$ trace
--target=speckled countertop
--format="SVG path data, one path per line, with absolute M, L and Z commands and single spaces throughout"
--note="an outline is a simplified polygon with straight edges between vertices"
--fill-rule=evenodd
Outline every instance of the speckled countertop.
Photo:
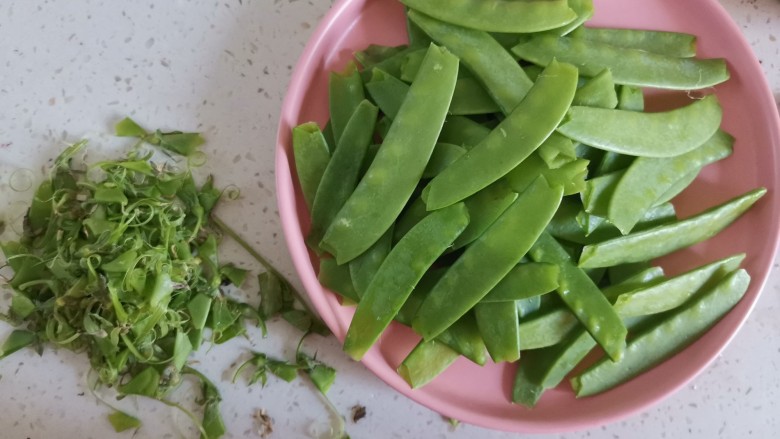
M 199 130 L 207 135 L 208 170 L 215 170 L 219 184 L 234 184 L 242 189 L 241 198 L 224 206 L 222 214 L 235 222 L 250 240 L 290 275 L 293 269 L 284 246 L 274 199 L 273 153 L 276 123 L 289 75 L 306 41 L 331 2 L 298 0 L 152 1 L 119 2 L 92 0 L 7 0 L 0 3 L 0 188 L 5 220 L 17 219 L 30 193 L 9 191 L 8 179 L 16 168 L 32 169 L 34 181 L 42 179 L 44 163 L 66 143 L 85 137 L 109 151 L 124 144 L 105 135 L 122 115 L 136 115 L 140 121 L 164 127 Z M 777 437 L 780 408 L 780 271 L 777 264 L 750 320 L 715 363 L 683 390 L 646 412 L 619 423 L 561 437 L 570 438 L 694 437 L 698 438 Z M 84 357 L 50 350 L 41 357 L 27 350 L 0 361 L 0 438 L 198 437 L 181 414 L 159 404 L 129 399 L 116 403 L 146 421 L 140 431 L 115 435 L 105 419 L 108 409 L 91 396 L 85 385 L 88 365 Z M 258 437 L 257 413 L 262 409 L 274 419 L 274 438 L 302 437 L 325 430 L 327 414 L 309 385 L 302 381 L 289 385 L 273 380 L 264 388 L 229 383 L 231 366 L 247 347 L 289 357 L 297 336 L 282 324 L 272 324 L 267 340 L 252 330 L 249 339 L 201 352 L 196 359 L 219 382 L 229 437 Z M 336 407 L 347 416 L 355 404 L 365 405 L 368 415 L 357 423 L 348 422 L 348 431 L 354 438 L 377 437 L 510 438 L 514 435 L 462 425 L 454 429 L 437 414 L 397 394 L 359 364 L 347 360 L 334 340 L 313 340 L 309 347 L 340 371 L 331 395 Z M 780 101 L 780 3 L 776 0 L 720 1 L 739 24 L 763 65 L 776 99 Z M 11 329 L 0 323 L 0 339 Z

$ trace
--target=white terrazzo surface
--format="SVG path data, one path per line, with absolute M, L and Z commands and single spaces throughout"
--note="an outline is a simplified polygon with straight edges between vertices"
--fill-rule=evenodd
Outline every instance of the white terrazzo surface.
M 88 137 L 96 144 L 122 145 L 105 135 L 117 119 L 126 114 L 137 115 L 139 121 L 164 127 L 200 130 L 208 137 L 209 169 L 216 169 L 219 184 L 235 184 L 242 189 L 242 199 L 224 207 L 223 215 L 240 225 L 239 229 L 289 275 L 293 270 L 284 246 L 274 199 L 273 151 L 277 118 L 290 72 L 314 27 L 331 2 L 298 0 L 152 1 L 121 2 L 92 0 L 6 0 L 0 3 L 0 188 L 6 220 L 19 216 L 30 194 L 8 191 L 8 177 L 18 167 L 29 167 L 40 180 L 44 161 L 54 156 L 64 142 Z M 685 389 L 646 412 L 616 424 L 572 434 L 542 437 L 587 438 L 777 438 L 780 415 L 780 270 L 777 264 L 751 319 L 717 361 Z M 146 421 L 140 430 L 116 435 L 104 418 L 109 409 L 97 403 L 85 388 L 86 359 L 66 352 L 47 351 L 42 357 L 24 350 L 0 362 L 0 438 L 155 438 L 198 437 L 183 417 L 163 405 L 129 399 L 117 403 Z M 283 324 L 271 325 L 272 338 L 264 339 L 252 331 L 251 340 L 216 347 L 197 356 L 202 368 L 218 379 L 225 400 L 223 407 L 230 437 L 258 437 L 254 413 L 262 408 L 273 418 L 276 438 L 306 437 L 325 428 L 327 414 L 310 386 L 301 381 L 288 386 L 272 378 L 264 389 L 229 383 L 230 366 L 247 347 L 289 357 L 297 336 Z M 309 342 L 322 359 L 338 368 L 339 376 L 330 393 L 338 409 L 346 415 L 354 404 L 365 405 L 368 416 L 356 423 L 348 422 L 348 431 L 353 438 L 381 437 L 506 438 L 519 436 L 465 425 L 453 429 L 437 414 L 397 394 L 359 364 L 347 360 L 333 339 Z M 761 61 L 777 101 L 780 97 L 780 0 L 720 0 L 742 29 Z M 11 331 L 7 325 L 0 323 L 0 339 Z

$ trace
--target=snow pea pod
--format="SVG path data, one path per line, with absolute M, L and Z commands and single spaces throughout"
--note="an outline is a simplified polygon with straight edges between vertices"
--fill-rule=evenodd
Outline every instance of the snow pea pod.
M 454 144 L 458 145 L 467 149 L 471 149 L 482 141 L 486 137 L 490 134 L 491 130 L 471 119 L 461 116 L 449 116 L 445 121 L 438 139 L 439 142 Z
M 560 203 L 563 190 L 559 187 L 550 187 L 544 178 L 540 177 L 525 191 L 514 202 L 479 238 L 469 245 L 463 253 L 439 281 L 420 307 L 413 321 L 413 329 L 427 340 L 434 338 L 469 310 L 493 288 L 520 260 L 542 231 Z M 535 212 L 529 216 L 527 212 Z
M 520 104 L 480 143 L 461 157 L 430 182 L 426 189 L 427 193 L 426 204 L 429 210 L 437 209 L 459 201 L 475 193 L 508 173 L 527 157 L 546 140 L 562 119 L 570 104 L 576 88 L 577 70 L 570 65 L 556 62 L 552 62 L 545 70 Z
M 577 159 L 576 153 L 576 149 L 572 141 L 559 133 L 553 132 L 539 147 L 536 152 L 544 161 L 550 169 L 556 169 L 572 161 Z
M 315 196 L 311 212 L 311 227 L 307 240 L 310 246 L 316 249 L 325 231 L 354 190 L 359 178 L 359 173 L 374 131 L 378 109 L 367 100 L 363 100 L 357 107 L 346 128 L 324 172 Z
M 570 195 L 581 192 L 585 189 L 588 161 L 583 159 L 579 159 L 571 161 L 555 169 L 551 169 L 540 156 L 537 151 L 531 154 L 507 174 L 505 178 L 515 192 L 523 192 L 537 176 L 542 175 L 552 184 L 561 185 L 564 189 L 564 195 Z
M 419 388 L 423 386 L 431 381 L 445 370 L 460 357 L 460 354 L 449 347 L 445 344 L 436 340 L 425 341 L 421 340 L 402 362 L 397 371 L 402 378 L 414 389 Z
M 293 144 L 296 172 L 307 208 L 311 209 L 313 204 L 317 189 L 330 159 L 330 152 L 325 138 L 316 123 L 310 122 L 295 127 L 292 131 Z
M 395 118 L 409 89 L 409 85 L 397 78 L 375 67 L 372 71 L 371 78 L 365 85 L 370 97 L 386 117 L 390 118 L 391 120 Z
M 329 76 L 329 111 L 334 138 L 337 146 L 339 144 L 341 136 L 345 129 L 352 115 L 360 104 L 365 98 L 363 86 L 363 82 L 355 64 L 351 61 L 341 73 L 331 72 Z
M 589 28 L 583 27 L 571 33 L 571 37 L 608 44 L 613 46 L 636 49 L 672 57 L 687 58 L 696 56 L 696 35 L 676 32 L 612 28 Z
M 570 9 L 566 0 L 532 1 L 472 0 L 400 0 L 408 7 L 449 23 L 453 23 L 468 28 L 491 32 L 522 33 L 538 32 L 553 29 L 569 23 L 577 18 L 576 12 Z
M 712 326 L 737 304 L 744 295 L 751 278 L 743 268 L 731 274 L 713 288 L 704 292 L 682 307 L 672 312 L 668 316 L 632 339 L 627 348 L 626 354 L 621 362 L 600 361 L 578 376 L 570 381 L 578 398 L 602 392 L 630 379 L 661 362 L 665 359 L 689 345 L 699 336 Z
M 620 263 L 637 262 L 652 259 L 695 244 L 713 236 L 733 222 L 766 193 L 766 188 L 760 188 L 748 192 L 742 195 L 689 218 L 595 244 L 585 246 L 580 257 L 579 266 L 585 268 L 613 266 Z
M 400 53 L 408 50 L 408 46 L 404 45 L 396 46 L 387 46 L 370 44 L 365 50 L 357 51 L 353 54 L 364 70 L 370 71 L 376 65 Z
M 504 361 L 511 362 L 516 361 L 520 356 L 520 341 L 518 308 L 514 300 L 505 302 L 477 303 L 474 307 L 474 312 L 479 330 L 489 354 L 495 363 Z
M 351 279 L 348 266 L 344 265 L 338 265 L 334 259 L 322 258 L 320 262 L 318 277 L 319 282 L 324 286 L 333 292 L 354 303 L 358 302 L 360 298 L 355 289 Z
M 618 104 L 618 98 L 611 72 L 608 68 L 604 70 L 592 78 L 579 88 L 575 94 L 572 105 L 585 106 L 610 109 L 615 108 Z
M 470 71 L 472 71 L 505 114 L 509 114 L 519 103 L 530 89 L 533 83 L 512 56 L 498 42 L 485 32 L 473 29 L 469 29 L 435 19 L 414 10 L 409 10 L 409 17 L 435 41 L 451 50 Z
M 525 60 L 544 66 L 553 59 L 573 64 L 579 68 L 583 76 L 596 76 L 603 68 L 609 68 L 612 72 L 614 80 L 617 84 L 684 90 L 702 89 L 716 85 L 729 79 L 729 73 L 724 59 L 701 59 L 672 57 L 643 51 L 638 49 L 622 48 L 603 43 L 576 38 L 558 37 L 552 35 L 536 34 L 511 49 L 514 54 Z
M 484 303 L 510 301 L 515 301 L 540 295 L 552 291 L 558 287 L 559 267 L 555 264 L 527 262 L 515 266 L 480 302 Z
M 422 175 L 422 178 L 432 178 L 437 175 L 466 152 L 466 149 L 453 144 L 443 143 L 437 143 L 428 162 Z
M 594 338 L 602 347 L 609 356 L 616 361 L 620 359 L 625 348 L 626 328 L 612 307 L 595 284 L 580 268 L 576 266 L 567 252 L 550 234 L 543 233 L 530 251 L 531 258 L 538 262 L 558 263 L 561 271 L 560 284 L 557 290 L 558 294 Z
M 717 131 L 710 139 L 701 146 L 687 153 L 667 158 L 656 158 L 638 157 L 623 174 L 613 191 L 609 203 L 607 217 L 623 234 L 627 234 L 642 217 L 656 202 L 663 195 L 673 188 L 678 181 L 685 180 L 693 172 L 700 169 L 709 164 L 729 156 L 732 151 L 733 137 L 721 131 Z
M 448 208 L 433 212 L 412 228 L 390 252 L 384 260 L 360 300 L 347 332 L 344 342 L 344 351 L 354 359 L 359 360 L 374 343 L 396 315 L 426 271 L 464 229 L 468 223 L 468 212 L 463 204 L 459 203 Z
M 431 45 L 421 68 L 387 134 L 373 162 L 355 190 L 338 213 L 326 232 L 321 246 L 333 254 L 340 264 L 355 258 L 373 244 L 394 222 L 411 196 L 427 164 L 444 121 L 454 88 L 458 69 L 458 59 L 445 49 Z
M 569 23 L 556 29 L 549 31 L 549 33 L 562 36 L 570 34 L 571 32 L 580 27 L 593 16 L 594 12 L 593 0 L 568 0 L 569 7 L 576 13 L 577 17 Z
M 740 264 L 745 258 L 745 254 L 738 254 L 697 268 L 667 280 L 629 291 L 619 295 L 615 301 L 614 307 L 622 318 L 660 313 L 680 306 L 694 294 L 720 273 L 729 273 L 738 269 Z
M 469 115 L 488 114 L 495 113 L 500 111 L 499 107 L 482 85 L 475 78 L 459 78 L 457 81 L 451 104 L 448 112 L 453 115 Z
M 385 234 L 365 252 L 356 258 L 349 262 L 349 270 L 351 279 L 358 296 L 361 297 L 363 293 L 368 287 L 371 281 L 384 260 L 389 253 L 392 245 L 393 227 L 391 227 Z
M 559 132 L 574 140 L 597 148 L 636 156 L 653 157 L 670 157 L 686 153 L 703 144 L 718 130 L 722 117 L 722 109 L 715 95 L 709 95 L 686 106 L 665 112 L 649 113 L 622 110 L 572 106 L 565 121 L 557 128 Z
M 562 342 L 572 329 L 578 326 L 579 322 L 575 315 L 566 307 L 561 307 L 545 311 L 539 315 L 535 314 L 527 320 L 521 321 L 518 328 L 522 345 L 522 350 L 537 349 L 548 347 Z
M 517 198 L 518 194 L 502 179 L 485 188 L 464 200 L 470 216 L 470 222 L 466 229 L 455 241 L 451 250 L 456 250 L 465 246 L 475 240 L 485 232 L 490 226 Z

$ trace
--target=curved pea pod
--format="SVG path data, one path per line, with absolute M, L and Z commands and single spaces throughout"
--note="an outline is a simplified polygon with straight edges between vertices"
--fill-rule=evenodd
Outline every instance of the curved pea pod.
M 429 48 L 424 62 L 385 138 L 373 162 L 357 187 L 333 220 L 326 232 L 321 245 L 335 256 L 339 264 L 353 259 L 370 247 L 394 222 L 411 196 L 423 172 L 433 150 L 444 120 L 453 92 L 458 69 L 458 59 L 445 49 L 433 45 Z
M 482 85 L 475 78 L 459 78 L 457 81 L 451 104 L 448 112 L 453 115 L 474 115 L 495 113 L 500 111 L 499 107 Z
M 402 378 L 414 389 L 419 388 L 423 386 L 431 381 L 445 370 L 460 357 L 460 354 L 449 347 L 445 344 L 436 340 L 425 341 L 421 340 L 402 362 L 397 371 Z
M 571 37 L 607 44 L 614 46 L 640 50 L 672 57 L 687 58 L 696 56 L 696 36 L 691 34 L 663 31 L 610 28 L 589 28 L 583 27 L 571 33 Z
M 331 72 L 329 76 L 329 110 L 334 139 L 338 146 L 341 136 L 345 129 L 352 115 L 360 104 L 365 98 L 362 79 L 354 63 L 350 62 L 341 73 Z
M 401 80 L 375 67 L 372 71 L 371 79 L 364 85 L 371 98 L 385 115 L 392 120 L 397 114 L 409 89 L 409 85 Z
M 674 184 L 669 187 L 656 201 L 656 205 L 663 203 L 667 203 L 684 190 L 697 178 L 701 170 L 702 169 L 695 169 L 677 179 Z
M 708 284 L 711 280 L 720 278 L 719 273 L 729 273 L 738 269 L 740 264 L 745 258 L 745 254 L 738 254 L 700 267 L 667 280 L 655 283 L 631 290 L 617 296 L 614 307 L 621 317 L 632 317 L 659 313 L 673 309 L 683 304 L 695 293 Z
M 552 35 L 536 34 L 511 49 L 514 54 L 525 60 L 544 66 L 553 59 L 573 64 L 579 68 L 583 76 L 596 76 L 603 68 L 610 68 L 616 84 L 683 90 L 703 89 L 726 81 L 730 76 L 724 59 L 699 59 L 674 57 L 647 52 L 636 49 L 618 47 L 603 43 L 576 38 L 558 37 Z
M 439 174 L 448 166 L 466 152 L 465 148 L 453 144 L 443 143 L 437 143 L 423 173 L 422 178 L 432 178 Z
M 600 243 L 585 246 L 580 257 L 579 266 L 585 268 L 610 266 L 622 263 L 637 262 L 652 259 L 692 245 L 707 239 L 718 233 L 733 222 L 766 193 L 766 188 L 759 188 L 689 218 L 643 231 L 608 240 Z
M 559 205 L 562 195 L 562 189 L 558 186 L 550 187 L 544 178 L 538 178 L 480 237 L 468 246 L 464 252 L 439 281 L 420 307 L 413 321 L 412 328 L 427 340 L 432 339 L 443 331 L 480 301 L 519 261 L 543 230 Z
M 536 152 L 544 161 L 550 169 L 556 169 L 572 161 L 577 159 L 576 150 L 572 141 L 563 135 L 553 132 L 539 147 Z
M 573 105 L 612 109 L 618 106 L 618 98 L 611 72 L 608 68 L 604 70 L 589 80 L 581 87 L 576 92 L 572 103 Z
M 664 112 L 652 113 L 574 106 L 570 109 L 566 119 L 558 128 L 559 132 L 572 139 L 600 149 L 637 156 L 650 157 L 669 157 L 684 154 L 703 144 L 718 130 L 722 117 L 722 109 L 715 95 L 710 95 L 684 107 Z
M 318 277 L 319 282 L 328 289 L 352 303 L 357 303 L 360 299 L 355 289 L 350 274 L 348 265 L 338 265 L 334 259 L 322 258 L 320 262 Z
M 564 36 L 569 34 L 580 27 L 593 16 L 594 12 L 593 0 L 568 0 L 568 5 L 576 13 L 576 18 L 569 23 L 563 26 L 550 31 L 551 34 Z
M 365 70 L 369 70 L 376 65 L 408 49 L 408 45 L 391 46 L 387 46 L 371 44 L 365 50 L 354 52 L 354 56 L 358 62 Z
M 619 180 L 612 193 L 609 202 L 607 217 L 623 234 L 629 233 L 634 226 L 651 207 L 680 180 L 686 181 L 691 173 L 698 170 L 711 163 L 729 156 L 732 151 L 733 137 L 721 131 L 717 131 L 709 140 L 699 147 L 687 153 L 667 158 L 656 158 L 638 157 L 628 168 Z
M 315 122 L 308 122 L 295 127 L 292 131 L 293 144 L 296 172 L 306 204 L 310 210 L 313 204 L 317 189 L 330 159 L 330 152 L 325 138 Z
M 452 250 L 456 250 L 465 246 L 479 238 L 502 213 L 517 199 L 518 195 L 504 180 L 499 180 L 464 200 L 464 203 L 469 211 L 470 219 L 469 224 L 462 234 L 457 238 L 453 244 Z
M 422 12 L 445 22 L 452 23 L 468 28 L 491 32 L 522 33 L 538 32 L 553 29 L 567 24 L 576 19 L 577 15 L 569 6 L 567 0 L 533 1 L 471 0 L 401 0 L 407 7 Z
M 558 287 L 559 268 L 556 264 L 542 263 L 524 262 L 515 266 L 486 296 L 481 299 L 482 303 L 510 301 L 515 301 L 541 295 L 551 291 Z
M 581 374 L 570 381 L 578 398 L 603 392 L 636 376 L 666 359 L 690 344 L 717 322 L 740 301 L 746 291 L 750 281 L 750 277 L 745 270 L 741 269 L 732 273 L 715 286 L 699 295 L 682 307 L 672 312 L 656 324 L 634 337 L 629 344 L 623 360 L 619 362 L 599 361 Z
M 515 361 L 520 357 L 520 349 L 519 316 L 517 304 L 513 301 L 502 302 L 478 303 L 474 306 L 474 312 L 479 330 L 489 354 L 494 362 Z
M 394 234 L 393 241 L 397 242 L 416 224 L 431 212 L 428 212 L 424 202 L 421 197 L 416 197 L 405 209 L 399 217 L 394 226 Z
M 568 108 L 576 88 L 577 70 L 570 65 L 552 62 L 545 70 L 524 99 L 484 140 L 453 163 L 430 182 L 423 195 L 429 210 L 434 210 L 459 201 L 475 193 L 508 173 L 538 148 L 550 135 L 562 119 Z
M 384 58 L 369 65 L 365 65 L 363 70 L 360 74 L 363 81 L 368 82 L 371 77 L 373 68 L 377 68 L 395 77 L 400 77 L 402 72 L 402 67 L 410 53 L 420 50 L 420 47 L 409 47 L 407 46 L 391 54 Z
M 548 310 L 538 315 L 536 313 L 530 318 L 519 323 L 519 329 L 522 350 L 537 349 L 548 347 L 562 342 L 572 329 L 578 326 L 579 322 L 576 317 L 569 309 L 564 307 Z
M 525 96 L 533 84 L 511 54 L 486 32 L 470 29 L 441 21 L 411 9 L 407 15 L 435 41 L 451 50 L 460 60 L 479 80 L 505 114 L 509 114 Z
M 390 252 L 392 246 L 393 228 L 392 226 L 385 234 L 365 252 L 356 258 L 349 262 L 349 270 L 351 279 L 358 297 L 361 297 L 363 293 L 368 287 L 371 281 L 384 260 Z
M 587 330 L 611 358 L 619 360 L 625 347 L 626 328 L 615 311 L 599 289 L 583 270 L 576 266 L 567 252 L 555 239 L 547 233 L 543 233 L 530 251 L 531 258 L 538 262 L 557 263 L 560 268 L 560 284 L 556 291 L 560 297 Z
M 468 224 L 468 212 L 463 204 L 456 204 L 449 208 L 432 213 L 422 220 L 406 234 L 385 258 L 360 300 L 347 332 L 344 344 L 344 351 L 358 361 L 374 343 L 396 315 L 423 275 L 438 257 L 445 251 Z
M 438 142 L 454 144 L 469 149 L 474 147 L 490 134 L 491 130 L 471 119 L 461 116 L 449 116 L 445 121 L 438 139 Z
M 346 127 L 342 136 L 323 174 L 315 196 L 311 212 L 311 227 L 307 240 L 311 247 L 316 249 L 325 231 L 336 216 L 339 210 L 349 198 L 358 182 L 360 170 L 372 137 L 376 120 L 378 109 L 365 99 L 358 106 Z
M 530 155 L 507 174 L 505 178 L 509 183 L 513 190 L 517 192 L 522 192 L 531 184 L 536 177 L 543 175 L 550 183 L 562 186 L 564 190 L 564 195 L 570 195 L 575 194 L 584 190 L 586 182 L 588 160 L 582 159 L 577 159 L 562 165 L 555 169 L 551 169 L 544 161 L 539 154 L 535 152 Z

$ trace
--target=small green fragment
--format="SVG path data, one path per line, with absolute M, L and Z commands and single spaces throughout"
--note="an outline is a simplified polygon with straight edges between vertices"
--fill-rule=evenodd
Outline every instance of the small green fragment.
M 124 412 L 119 411 L 115 411 L 108 415 L 108 419 L 114 428 L 115 432 L 120 433 L 127 430 L 138 428 L 141 426 L 141 422 L 139 419 Z

